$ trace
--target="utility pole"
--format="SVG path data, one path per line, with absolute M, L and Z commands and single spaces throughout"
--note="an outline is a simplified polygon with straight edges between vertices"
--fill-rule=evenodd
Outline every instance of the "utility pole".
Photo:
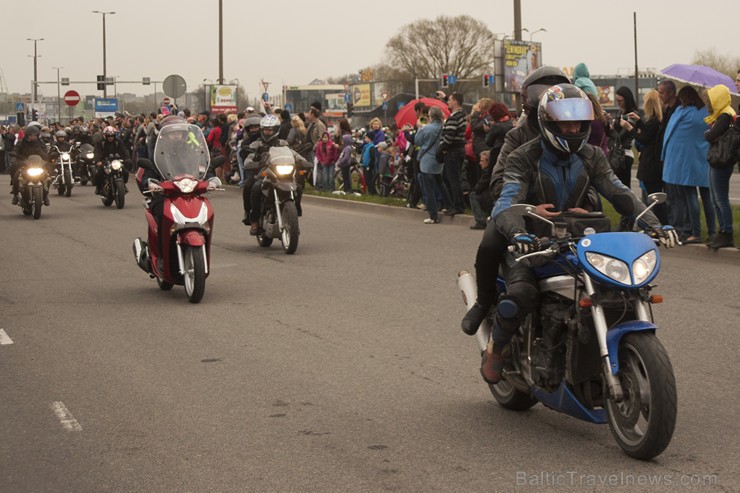
M 110 12 L 96 11 L 91 11 L 94 13 L 102 14 L 103 28 L 103 91 L 103 97 L 107 99 L 107 75 L 106 52 L 106 26 L 105 17 L 107 13 L 112 15 L 116 13 L 115 11 Z
M 636 12 L 633 12 L 634 39 L 634 43 L 635 77 L 635 100 L 638 105 L 640 100 L 639 95 L 639 80 L 638 57 L 637 32 Z
M 27 38 L 27 40 L 34 42 L 34 56 L 33 54 L 34 62 L 34 72 L 33 95 L 33 102 L 34 104 L 38 102 L 37 94 L 38 90 L 38 86 L 37 81 L 38 81 L 37 70 L 37 60 L 38 56 L 37 49 L 37 42 L 45 40 L 43 38 Z
M 58 93 L 57 104 L 58 116 L 57 120 L 61 125 L 61 93 L 60 89 L 61 85 L 60 80 L 60 69 L 65 68 L 63 67 L 52 67 L 52 68 L 57 70 L 57 83 Z
M 223 86 L 224 83 L 223 68 L 223 0 L 219 0 L 219 74 L 218 83 Z

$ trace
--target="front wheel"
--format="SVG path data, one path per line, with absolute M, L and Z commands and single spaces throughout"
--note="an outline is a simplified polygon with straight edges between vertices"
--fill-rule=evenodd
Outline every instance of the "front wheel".
M 40 186 L 32 190 L 33 203 L 32 207 L 33 213 L 33 219 L 39 219 L 41 215 L 41 211 L 43 204 L 43 190 Z
M 611 431 L 619 446 L 630 456 L 637 459 L 648 460 L 660 454 L 669 444 L 675 427 L 677 412 L 677 396 L 675 380 L 670 360 L 664 347 L 653 333 L 641 332 L 626 335 L 619 343 L 619 378 L 623 393 L 623 399 L 620 403 L 608 398 L 606 407 Z
M 65 170 L 64 173 L 65 189 L 65 193 L 64 193 L 66 197 L 70 197 L 71 195 L 73 184 L 74 182 L 70 170 Z
M 184 246 L 183 258 L 184 264 L 184 287 L 190 303 L 196 303 L 200 302 L 204 294 L 206 273 L 205 271 L 204 246 L 196 247 L 188 246 Z
M 290 201 L 284 204 L 282 210 L 282 217 L 283 227 L 281 239 L 284 251 L 287 254 L 293 254 L 296 250 L 298 245 L 299 233 L 298 219 L 297 210 L 294 202 Z
M 116 205 L 117 209 L 123 209 L 125 202 L 125 184 L 121 181 L 115 181 L 115 189 L 114 198 Z

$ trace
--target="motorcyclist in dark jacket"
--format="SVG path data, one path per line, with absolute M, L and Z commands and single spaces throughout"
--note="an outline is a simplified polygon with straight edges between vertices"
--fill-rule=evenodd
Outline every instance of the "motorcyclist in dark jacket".
M 259 170 L 268 164 L 266 161 L 268 157 L 270 147 L 289 147 L 287 141 L 278 138 L 280 122 L 276 115 L 267 115 L 260 120 L 260 139 L 255 141 L 248 146 L 245 158 L 245 169 L 250 163 L 259 163 Z M 250 193 L 251 209 L 251 221 L 250 234 L 255 236 L 260 233 L 259 218 L 261 214 L 262 196 L 261 188 L 263 180 L 258 171 L 255 175 L 255 181 Z M 308 163 L 305 159 L 291 148 L 297 167 L 307 167 Z
M 50 171 L 49 162 L 50 158 L 46 146 L 40 139 L 41 130 L 39 126 L 33 125 L 29 125 L 25 130 L 23 138 L 15 145 L 13 152 L 14 159 L 9 169 L 9 173 L 11 176 L 11 194 L 13 195 L 12 202 L 14 205 L 18 203 L 19 181 L 19 175 L 23 164 L 30 156 L 35 155 L 40 156 L 44 162 L 44 166 L 49 173 Z M 44 204 L 49 206 L 48 199 L 48 190 L 45 189 L 44 196 Z
M 131 165 L 130 153 L 127 147 L 116 135 L 116 129 L 111 126 L 106 126 L 103 131 L 103 140 L 98 143 L 94 149 L 97 169 L 94 181 L 96 187 L 95 194 L 101 195 L 105 177 L 103 162 L 111 156 L 118 156 L 123 163 L 122 172 L 124 176 L 124 183 L 127 183 L 129 174 L 127 167 Z
M 241 143 L 240 152 L 240 157 L 244 162 L 250 153 L 250 146 L 256 141 L 260 139 L 260 123 L 261 117 L 257 114 L 252 114 L 246 118 L 244 123 L 245 129 L 245 133 Z M 242 221 L 246 226 L 251 224 L 250 216 L 251 206 L 250 196 L 252 188 L 254 184 L 255 171 L 244 170 L 244 177 L 243 181 L 240 185 L 242 189 L 244 216 Z
M 594 114 L 593 104 L 582 90 L 570 84 L 559 84 L 547 89 L 539 101 L 538 114 L 541 135 L 512 152 L 508 157 L 504 171 L 502 192 L 494 208 L 492 216 L 497 229 L 510 243 L 517 254 L 531 253 L 540 250 L 539 238 L 527 230 L 524 218 L 510 211 L 510 206 L 519 202 L 536 206 L 538 215 L 550 220 L 560 215 L 562 211 L 588 212 L 582 208 L 588 203 L 588 189 L 592 186 L 611 203 L 620 214 L 633 218 L 644 211 L 645 207 L 638 197 L 615 176 L 603 152 L 598 148 L 587 143 Z M 505 359 L 502 352 L 526 314 L 534 310 L 538 302 L 539 293 L 533 269 L 523 263 L 503 262 L 504 273 L 507 283 L 507 292 L 499 298 L 488 345 L 483 355 L 481 373 L 486 383 L 495 384 L 500 380 Z M 678 233 L 670 226 L 662 226 L 653 213 L 647 212 L 641 219 L 644 226 L 668 248 L 678 244 Z

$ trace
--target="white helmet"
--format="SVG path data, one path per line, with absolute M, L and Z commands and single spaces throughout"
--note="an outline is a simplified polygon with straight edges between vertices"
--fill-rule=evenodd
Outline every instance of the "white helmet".
M 263 117 L 260 121 L 260 130 L 261 136 L 264 142 L 270 142 L 278 139 L 278 133 L 280 126 L 280 122 L 277 116 L 273 114 L 270 114 Z

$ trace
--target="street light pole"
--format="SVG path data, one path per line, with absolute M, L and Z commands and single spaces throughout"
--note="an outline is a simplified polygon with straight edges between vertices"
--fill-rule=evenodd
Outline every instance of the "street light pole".
M 106 53 L 106 26 L 105 17 L 107 13 L 112 15 L 116 13 L 115 11 L 105 12 L 96 10 L 91 12 L 93 13 L 102 14 L 103 28 L 103 94 L 104 98 L 107 98 L 107 76 Z
M 218 82 L 222 85 L 224 84 L 223 69 L 223 1 L 219 0 L 219 77 Z
M 60 86 L 61 88 L 60 79 L 60 69 L 65 68 L 63 67 L 52 67 L 52 68 L 57 70 L 57 77 L 58 95 L 57 102 L 58 116 L 57 120 L 61 125 L 61 95 Z
M 37 49 L 37 42 L 45 40 L 42 38 L 27 38 L 27 40 L 34 42 L 34 56 L 33 54 L 34 62 L 34 73 L 33 96 L 33 104 L 38 102 L 37 96 L 38 88 L 37 65 L 37 60 L 38 56 Z

